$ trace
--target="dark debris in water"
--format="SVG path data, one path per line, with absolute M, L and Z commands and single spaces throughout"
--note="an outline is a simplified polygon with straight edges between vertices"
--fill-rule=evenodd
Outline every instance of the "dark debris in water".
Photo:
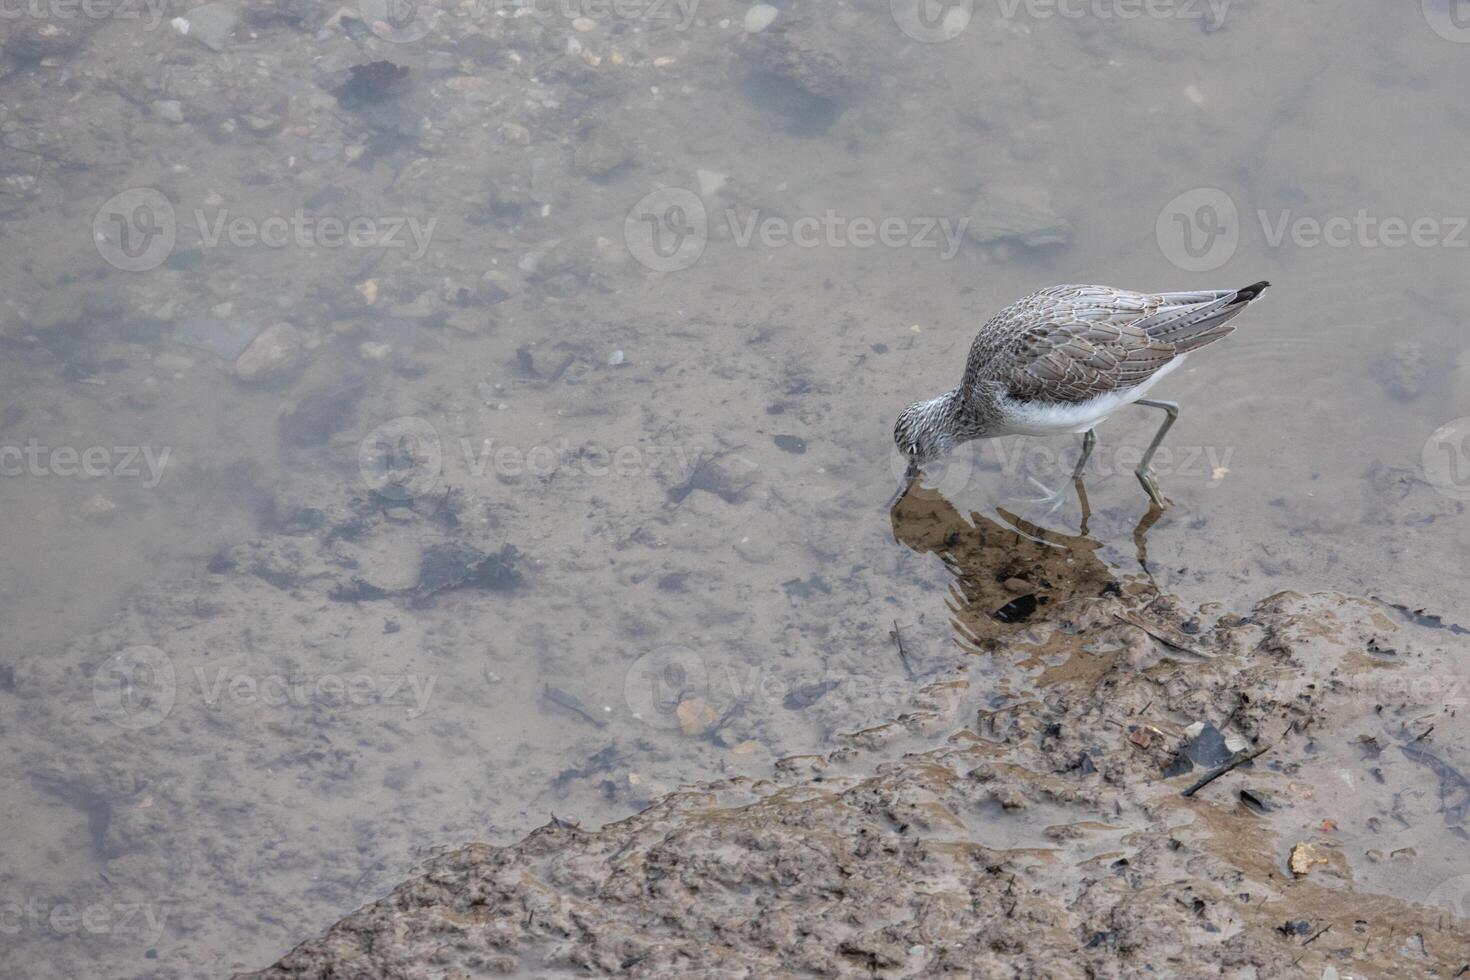
M 1030 618 L 1036 611 L 1039 604 L 1037 596 L 1033 593 L 1020 596 L 1003 605 L 992 614 L 995 619 L 1001 622 L 1009 624 L 1024 622 Z
M 804 599 L 809 598 L 819 593 L 824 594 L 831 594 L 831 588 L 820 576 L 814 575 L 807 579 L 792 579 L 783 583 L 783 587 L 789 596 Z
M 406 89 L 407 68 L 385 60 L 380 60 L 366 64 L 350 66 L 348 81 L 331 92 L 344 108 L 351 110 L 367 105 L 385 102 L 402 94 Z
M 316 389 L 303 397 L 294 409 L 282 416 L 280 423 L 281 438 L 286 444 L 297 447 L 321 446 L 348 425 L 357 402 L 366 392 L 366 382 L 362 379 L 351 379 L 344 383 L 335 384 Z
M 790 710 L 800 710 L 809 707 L 841 684 L 841 680 L 829 680 L 803 685 L 789 692 L 783 700 L 783 706 Z
M 1407 605 L 1391 602 L 1374 596 L 1375 601 L 1381 602 L 1396 610 L 1408 620 L 1417 625 L 1435 629 L 1447 630 L 1455 635 L 1470 635 L 1470 629 L 1455 623 L 1444 621 L 1440 616 L 1428 613 L 1423 608 L 1417 609 L 1410 609 Z
M 1205 724 L 1199 733 L 1186 741 L 1175 758 L 1163 771 L 1163 778 L 1171 778 L 1191 771 L 1196 767 L 1211 769 L 1228 761 L 1233 754 L 1226 744 L 1223 734 L 1213 725 Z
M 600 729 L 606 727 L 606 722 L 593 714 L 576 696 L 571 693 L 547 684 L 543 690 L 543 699 L 572 712 Z
M 510 591 L 522 582 L 522 576 L 513 568 L 519 554 L 513 546 L 507 545 L 497 554 L 485 554 L 472 546 L 456 543 L 434 545 L 423 552 L 418 580 L 412 591 L 421 599 L 426 599 L 436 593 L 463 588 L 480 588 L 495 591 Z
M 805 454 L 807 447 L 805 441 L 796 436 L 790 435 L 775 435 L 774 440 L 777 447 L 786 452 L 794 454 Z

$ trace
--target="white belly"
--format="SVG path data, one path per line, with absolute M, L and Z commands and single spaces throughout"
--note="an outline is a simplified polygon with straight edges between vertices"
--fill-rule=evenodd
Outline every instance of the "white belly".
M 1187 355 L 1179 355 L 1142 383 L 1132 388 L 1109 392 L 1082 403 L 1046 403 L 1017 401 L 1002 396 L 998 403 L 1002 412 L 1004 429 L 1002 435 L 1047 435 L 1083 432 L 1101 423 L 1115 411 L 1144 397 L 1151 387 L 1181 364 Z

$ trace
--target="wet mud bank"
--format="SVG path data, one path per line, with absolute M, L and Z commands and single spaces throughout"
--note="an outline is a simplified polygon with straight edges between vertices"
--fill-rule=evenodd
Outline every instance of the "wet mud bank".
M 731 976 L 1007 976 L 1458 977 L 1470 972 L 1470 864 L 1463 855 L 1470 807 L 1470 741 L 1463 727 L 1467 645 L 1450 624 L 1369 598 L 1280 592 L 1239 611 L 1186 607 L 1142 574 L 1120 574 L 1098 559 L 1095 541 L 1044 530 L 1017 518 L 960 517 L 936 493 L 914 490 L 895 513 L 895 534 L 915 551 L 934 551 L 954 574 L 949 605 L 972 656 L 931 678 L 897 718 L 835 735 L 833 752 L 780 759 L 767 777 L 734 776 L 669 793 L 633 817 L 593 830 L 555 819 L 511 847 L 475 844 L 441 854 L 384 898 L 361 909 L 251 978 L 532 975 Z

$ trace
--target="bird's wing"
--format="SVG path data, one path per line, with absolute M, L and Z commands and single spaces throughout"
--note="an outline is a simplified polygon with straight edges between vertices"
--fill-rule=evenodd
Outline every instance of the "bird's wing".
M 991 321 L 1005 339 L 981 359 L 972 358 L 972 368 L 980 359 L 988 364 L 987 374 L 1002 383 L 1012 398 L 1057 403 L 1081 402 L 1111 391 L 1127 389 L 1140 384 L 1179 355 L 1221 338 L 1235 328 L 1226 325 L 1248 302 L 1241 290 L 1146 294 L 1100 286 L 1059 286 L 1028 296 Z

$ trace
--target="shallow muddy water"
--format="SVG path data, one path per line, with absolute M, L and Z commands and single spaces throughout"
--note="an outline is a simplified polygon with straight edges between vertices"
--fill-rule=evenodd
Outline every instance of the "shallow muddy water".
M 473 840 L 507 844 L 551 817 L 596 827 L 700 778 L 768 773 L 780 759 L 830 751 L 834 735 L 882 722 L 961 661 L 1001 699 L 1008 672 L 982 662 L 995 612 L 1030 593 L 1007 586 L 1034 548 L 1064 547 L 1041 598 L 1148 579 L 1207 617 L 1239 612 L 1273 591 L 1335 589 L 1442 616 L 1436 636 L 1463 652 L 1470 607 L 1460 575 L 1470 559 L 1470 352 L 1463 164 L 1470 138 L 1459 79 L 1470 39 L 1443 5 L 1355 11 L 1315 3 L 1163 6 L 1156 16 L 1120 17 L 1111 5 L 976 4 L 969 21 L 918 19 L 905 3 L 780 4 L 770 13 L 712 0 L 657 9 L 491 3 L 342 11 L 287 1 L 165 10 L 162 18 L 26 16 L 0 24 L 0 511 L 8 560 L 0 566 L 0 803 L 6 835 L 0 947 L 26 976 L 194 977 L 257 968 L 388 888 L 435 851 Z M 1108 421 L 1086 482 L 1091 515 L 1031 499 L 1063 482 L 1077 448 L 1064 440 L 1001 440 L 966 447 L 925 479 L 986 544 L 957 555 L 952 520 L 902 522 L 882 509 L 902 470 L 889 436 L 900 408 L 956 384 L 975 328 L 1013 298 L 1058 281 L 1183 290 L 1260 281 L 1274 284 L 1228 339 L 1194 356 L 1155 391 L 1184 405 L 1156 469 L 1175 506 L 1153 522 L 1131 471 L 1157 420 L 1140 408 Z M 1461 821 L 1422 830 L 1460 791 L 1442 775 L 1443 798 L 1403 804 L 1407 858 L 1385 858 L 1373 885 L 1408 901 L 1464 866 Z M 1470 772 L 1470 744 L 1441 728 L 1434 744 L 1383 769 Z M 1356 842 L 1353 785 L 1330 790 L 1344 836 Z M 1450 655 L 1437 676 L 1463 706 L 1470 669 Z

